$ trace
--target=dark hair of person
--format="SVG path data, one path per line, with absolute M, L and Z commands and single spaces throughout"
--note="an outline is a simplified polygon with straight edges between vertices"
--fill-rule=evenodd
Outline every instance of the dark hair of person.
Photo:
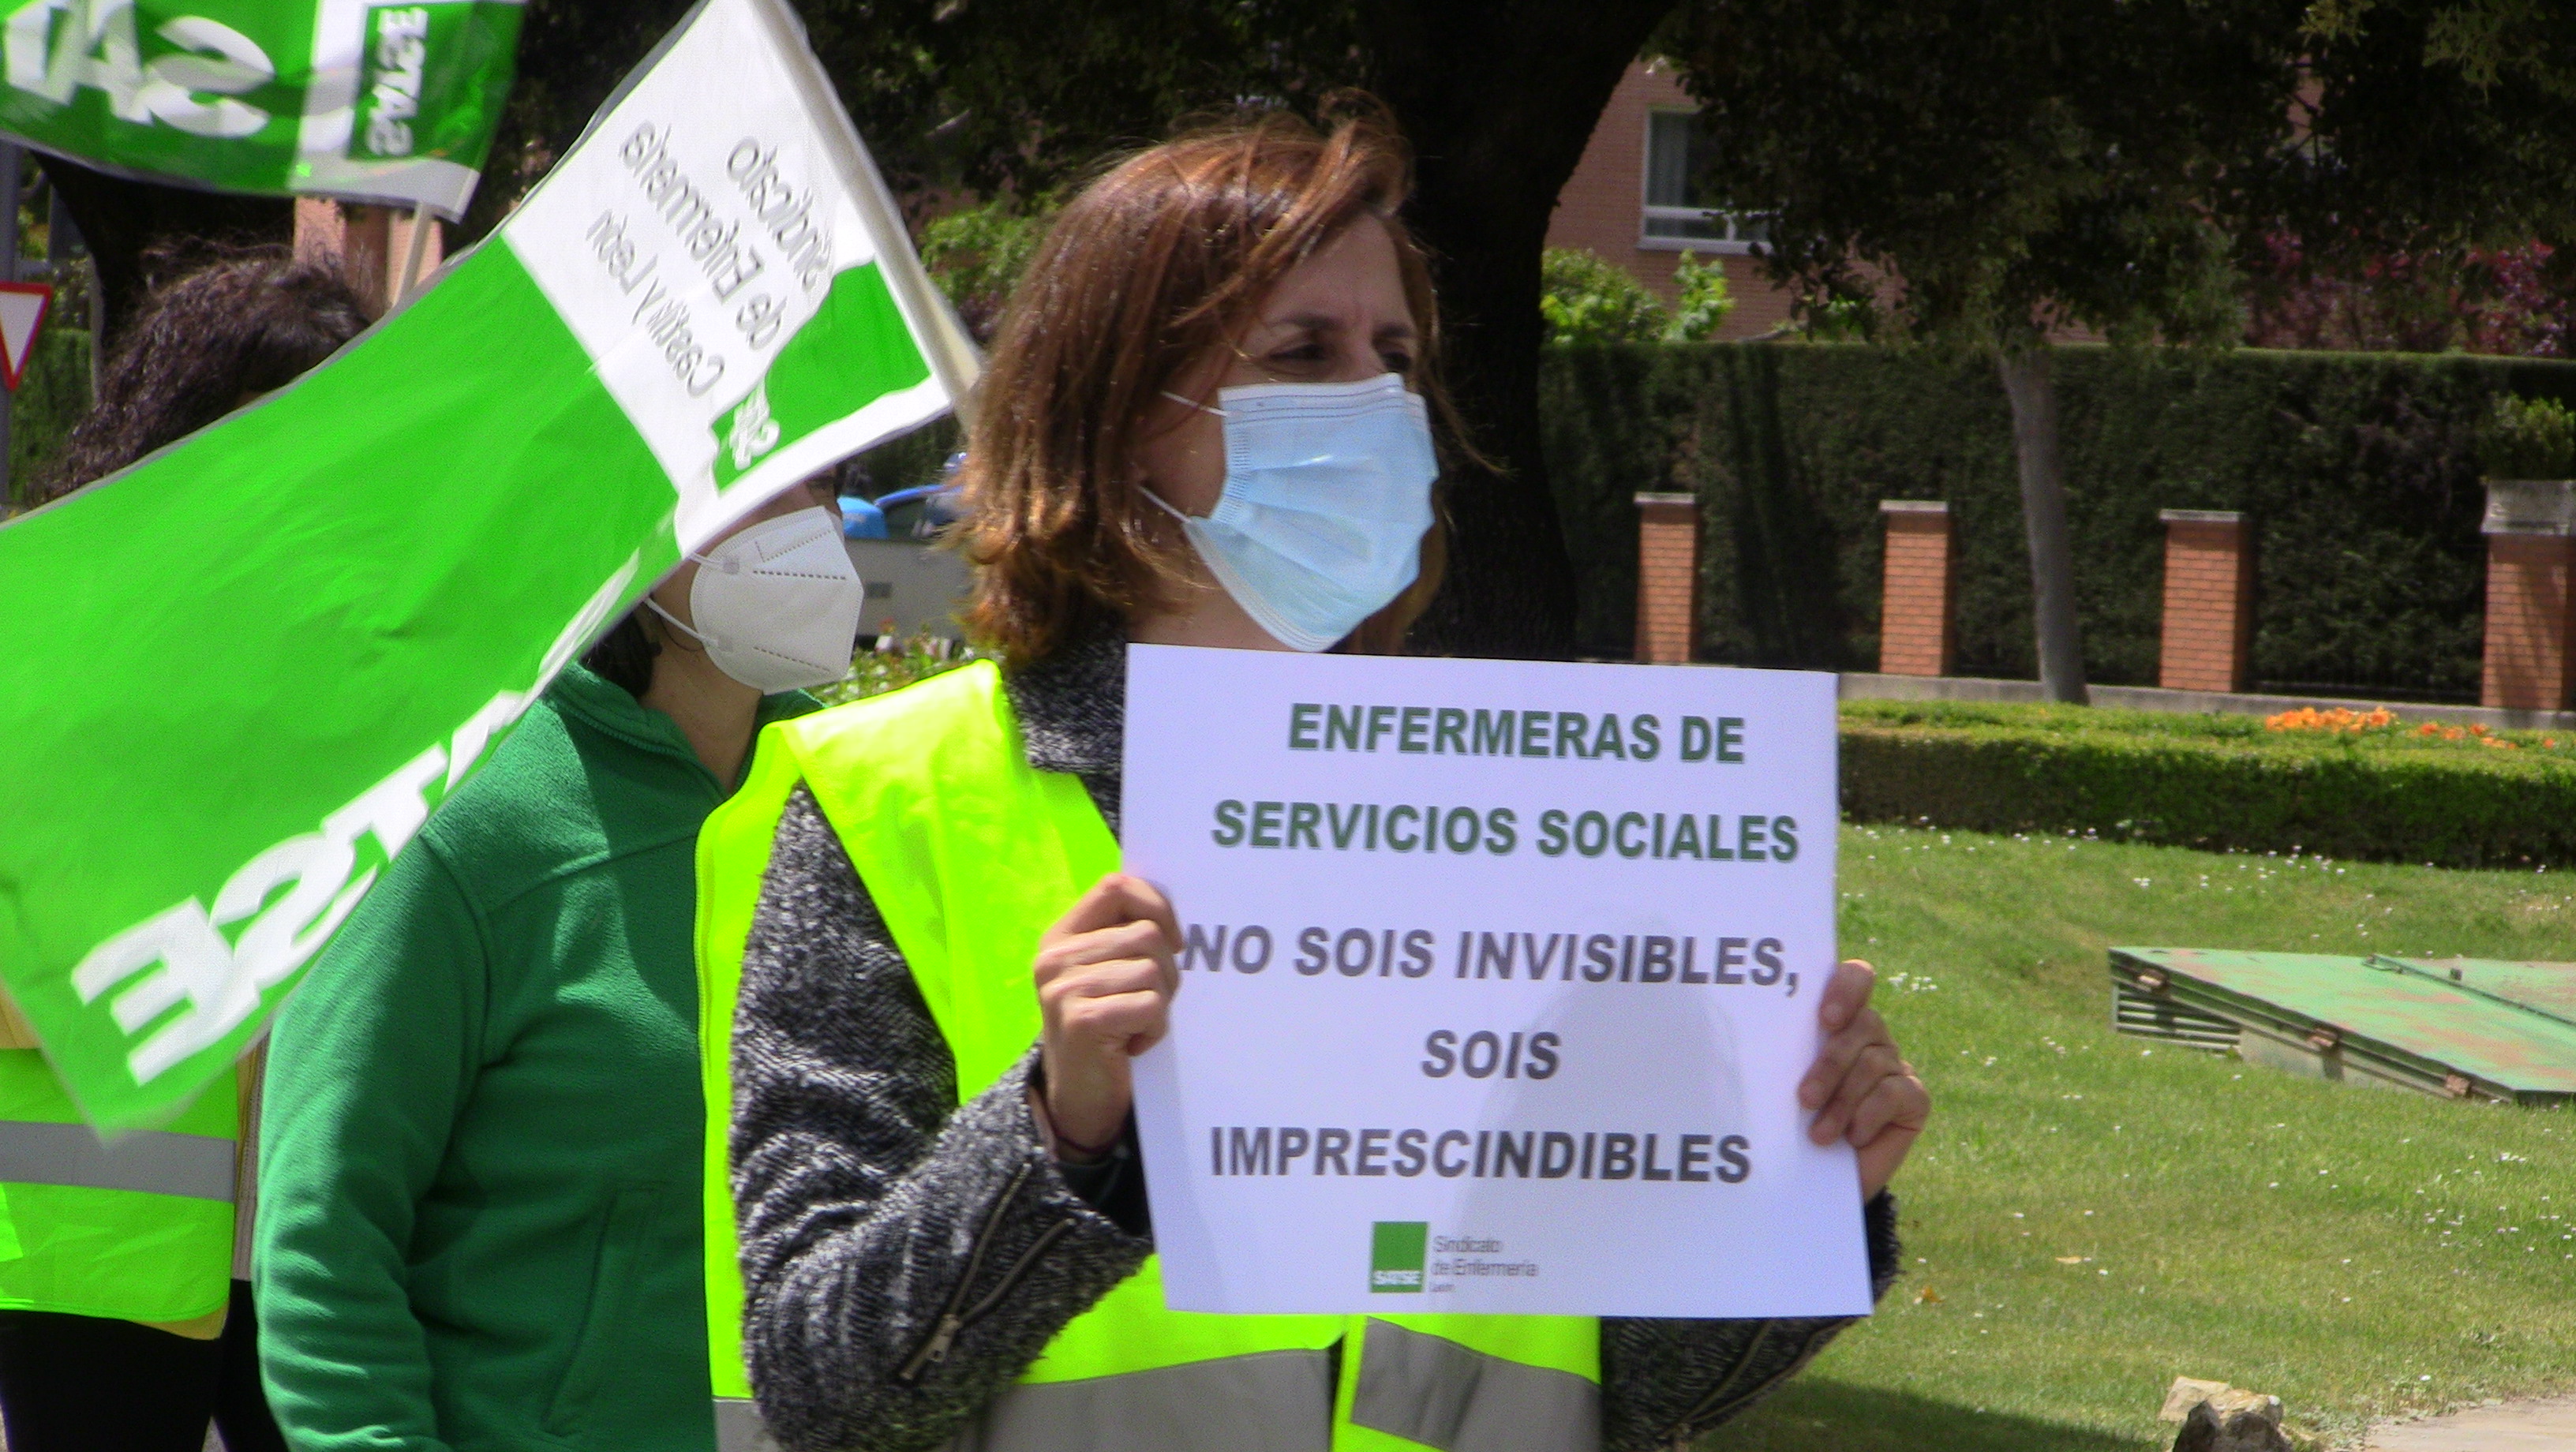
M 652 685 L 654 659 L 661 648 L 643 623 L 644 607 L 640 605 L 623 616 L 582 656 L 582 666 L 640 699 Z
M 951 539 L 977 571 L 965 622 L 1014 666 L 1041 659 L 1085 629 L 1155 607 L 1191 576 L 1187 544 L 1147 499 L 1130 462 L 1147 407 L 1191 365 L 1239 342 L 1273 287 L 1291 270 L 1364 216 L 1386 225 L 1422 344 L 1411 376 L 1453 456 L 1467 447 L 1437 375 L 1438 321 L 1426 259 L 1397 217 L 1411 184 L 1410 155 L 1391 120 L 1369 99 L 1347 93 L 1323 129 L 1279 112 L 1200 129 L 1126 159 L 1086 188 L 1058 215 L 1007 305 L 980 389 L 985 402 L 971 429 L 962 477 L 967 509 Z M 1353 633 L 1343 649 L 1391 654 L 1439 586 L 1445 555 L 1444 527 L 1436 522 L 1421 543 L 1421 571 L 1412 586 Z
M 43 503 L 117 472 L 231 412 L 247 397 L 279 389 L 321 362 L 367 328 L 370 318 L 354 290 L 328 265 L 296 261 L 283 246 L 233 252 L 155 289 L 102 369 L 94 408 L 69 432 L 61 453 L 36 487 L 36 502 Z

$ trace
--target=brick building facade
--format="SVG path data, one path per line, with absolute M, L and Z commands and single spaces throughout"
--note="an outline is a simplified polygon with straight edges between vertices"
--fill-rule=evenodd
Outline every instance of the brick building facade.
M 1735 308 L 1717 337 L 1735 339 L 1765 334 L 1788 320 L 1791 296 L 1768 282 L 1753 251 L 1756 225 L 1690 207 L 1688 149 L 1696 130 L 1682 122 L 1697 109 L 1670 69 L 1643 62 L 1631 65 L 1597 121 L 1582 158 L 1558 197 L 1545 244 L 1589 250 L 1628 270 L 1669 304 L 1677 295 L 1671 276 L 1685 252 L 1723 264 Z

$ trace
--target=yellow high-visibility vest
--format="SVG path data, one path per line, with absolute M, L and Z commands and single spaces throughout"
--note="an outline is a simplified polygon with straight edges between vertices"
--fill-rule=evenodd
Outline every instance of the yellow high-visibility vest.
M 233 1260 L 239 1117 L 236 1068 L 208 1086 L 195 1103 L 163 1130 L 130 1132 L 107 1144 L 86 1123 L 11 1007 L 0 1008 L 0 1139 L 0 1309 L 43 1311 L 165 1324 L 199 1322 L 226 1308 Z
M 801 780 L 832 824 L 897 943 L 956 1062 L 960 1102 L 988 1089 L 1035 1043 L 1041 1019 L 1031 969 L 1041 933 L 1120 860 L 1116 844 L 1078 777 L 1031 768 L 999 672 L 980 662 L 898 692 L 767 727 L 745 788 L 710 818 L 700 838 L 698 939 L 705 1096 L 707 1297 L 720 1452 L 749 1452 L 769 1444 L 752 1407 L 739 1334 L 743 1302 L 726 1159 L 731 1094 L 729 1040 L 745 943 L 783 808 Z M 1166 1310 L 1157 1260 L 1153 1259 L 1063 1329 L 1015 1384 L 988 1405 L 969 1442 L 984 1452 L 1083 1452 L 1108 1446 L 1144 1452 L 1368 1452 L 1465 1446 L 1579 1452 L 1599 1445 L 1599 1322 L 1592 1318 L 1475 1315 L 1236 1316 Z

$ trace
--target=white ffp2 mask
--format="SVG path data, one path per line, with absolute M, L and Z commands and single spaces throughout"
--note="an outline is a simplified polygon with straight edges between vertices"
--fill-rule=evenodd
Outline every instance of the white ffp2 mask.
M 1222 497 L 1206 519 L 1192 517 L 1147 492 L 1178 519 L 1209 571 L 1254 621 L 1283 645 L 1307 652 L 1326 650 L 1395 598 L 1419 575 L 1419 544 L 1433 521 L 1431 496 L 1438 469 L 1424 402 L 1394 372 L 1356 383 L 1255 385 L 1222 389 L 1215 413 L 1223 419 L 1227 462 Z M 1206 406 L 1170 393 L 1165 395 L 1195 408 Z
M 729 677 L 768 694 L 832 683 L 849 672 L 866 592 L 843 544 L 839 517 L 819 506 L 769 520 L 737 533 L 692 559 L 700 565 L 689 595 L 695 625 L 683 624 L 647 597 L 647 603 L 670 625 L 702 642 L 712 663 Z

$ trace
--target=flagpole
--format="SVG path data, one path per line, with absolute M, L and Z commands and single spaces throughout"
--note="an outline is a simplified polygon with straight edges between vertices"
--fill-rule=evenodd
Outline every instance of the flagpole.
M 389 305 L 398 306 L 409 298 L 417 288 L 425 256 L 429 228 L 435 225 L 426 202 L 417 203 L 412 215 L 405 259 L 396 285 L 389 300 Z
M 23 150 L 15 144 L 0 143 L 0 281 L 18 281 L 21 244 L 19 214 L 22 186 Z M 0 391 L 0 505 L 6 505 L 16 497 L 17 483 L 9 461 L 14 409 L 14 390 Z

